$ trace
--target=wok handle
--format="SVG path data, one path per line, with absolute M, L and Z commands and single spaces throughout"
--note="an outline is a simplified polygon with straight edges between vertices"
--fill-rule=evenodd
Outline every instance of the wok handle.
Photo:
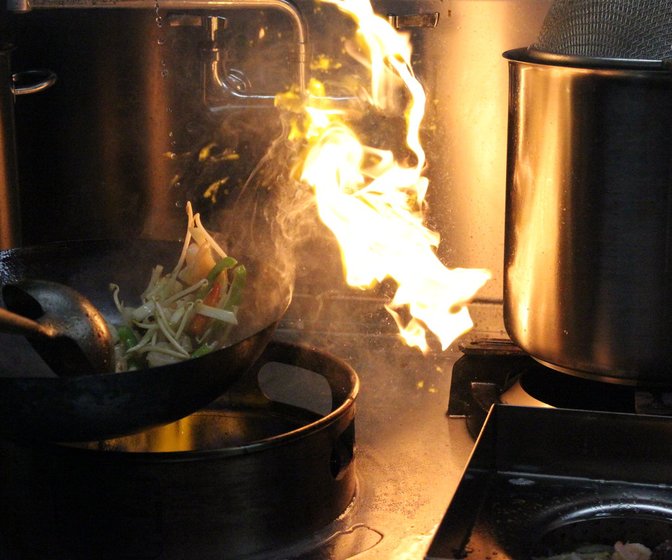
M 0 332 L 11 334 L 16 334 L 34 338 L 53 338 L 54 334 L 51 329 L 33 320 L 0 307 Z

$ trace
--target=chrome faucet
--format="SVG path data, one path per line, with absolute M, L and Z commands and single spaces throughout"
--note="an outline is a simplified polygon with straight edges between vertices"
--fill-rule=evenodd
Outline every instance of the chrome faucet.
M 236 105 L 272 105 L 276 96 L 252 93 L 246 77 L 238 70 L 225 67 L 226 61 L 216 41 L 218 30 L 226 28 L 227 20 L 217 13 L 226 9 L 276 9 L 288 15 L 295 31 L 298 56 L 296 81 L 301 94 L 305 93 L 306 83 L 306 59 L 307 25 L 297 6 L 288 0 L 7 0 L 7 9 L 16 12 L 26 12 L 36 9 L 50 9 L 97 8 L 105 9 L 122 8 L 149 9 L 186 12 L 171 14 L 168 19 L 171 26 L 196 25 L 205 27 L 209 46 L 203 51 L 203 87 L 206 106 L 212 111 L 218 111 Z M 200 14 L 193 17 L 187 13 L 198 10 Z M 204 11 L 213 12 L 213 15 L 202 15 Z

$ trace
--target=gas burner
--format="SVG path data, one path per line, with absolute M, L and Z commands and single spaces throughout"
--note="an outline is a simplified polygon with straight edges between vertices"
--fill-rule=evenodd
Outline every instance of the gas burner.
M 464 344 L 460 348 L 464 355 L 454 364 L 448 413 L 451 417 L 465 417 L 470 434 L 474 437 L 478 435 L 488 412 L 493 404 L 505 404 L 523 406 L 561 408 L 609 412 L 672 415 L 672 393 L 666 390 L 627 386 L 585 379 L 559 372 L 540 363 L 524 352 L 507 339 L 479 339 Z
M 659 416 L 568 409 L 493 405 L 457 489 L 431 544 L 427 557 L 438 560 L 501 558 L 523 560 L 553 556 L 574 557 L 570 552 L 588 544 L 612 547 L 616 541 L 641 543 L 652 549 L 672 538 L 672 506 L 668 473 L 671 419 Z

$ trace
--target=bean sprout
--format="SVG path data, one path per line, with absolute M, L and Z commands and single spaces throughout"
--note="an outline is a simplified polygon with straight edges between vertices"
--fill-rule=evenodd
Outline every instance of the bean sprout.
M 246 268 L 228 255 L 204 227 L 199 214 L 194 214 L 190 202 L 186 208 L 188 222 L 183 244 L 176 266 L 168 273 L 164 275 L 164 267 L 159 264 L 153 268 L 147 285 L 141 296 L 141 302 L 135 307 L 125 305 L 120 296 L 120 285 L 110 283 L 113 300 L 122 321 L 111 329 L 117 334 L 117 371 L 162 365 L 203 355 L 219 347 L 226 342 L 226 336 L 237 323 L 237 312 L 246 280 Z

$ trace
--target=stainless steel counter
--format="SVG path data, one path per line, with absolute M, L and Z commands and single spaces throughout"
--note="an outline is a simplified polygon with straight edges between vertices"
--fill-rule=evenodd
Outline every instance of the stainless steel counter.
M 456 489 L 474 444 L 462 419 L 447 417 L 452 367 L 461 354 L 456 345 L 444 352 L 432 352 L 426 355 L 405 346 L 393 331 L 384 327 L 375 333 L 353 322 L 348 324 L 334 320 L 329 305 L 338 305 L 344 312 L 352 305 L 367 306 L 366 302 L 347 299 L 326 301 L 324 309 L 333 318 L 328 322 L 313 321 L 307 324 L 293 318 L 311 316 L 300 307 L 309 303 L 297 296 L 285 324 L 277 334 L 280 339 L 314 345 L 348 361 L 359 374 L 361 386 L 357 404 L 356 429 L 356 466 L 360 487 L 354 503 L 350 510 L 321 536 L 325 545 L 308 553 L 298 553 L 290 558 L 341 560 L 355 556 L 368 560 L 422 559 Z M 472 310 L 479 328 L 466 336 L 499 331 L 498 306 L 481 304 Z M 372 315 L 378 313 L 375 301 L 369 304 Z M 343 317 L 353 316 L 346 312 Z
M 369 560 L 422 559 L 443 517 L 460 480 L 474 443 L 463 419 L 447 417 L 452 367 L 461 354 L 456 348 L 424 354 L 404 345 L 378 299 L 334 294 L 320 298 L 297 295 L 276 336 L 278 340 L 305 345 L 348 361 L 360 378 L 360 391 L 356 402 L 354 462 L 357 486 L 354 500 L 342 515 L 314 534 L 308 530 L 287 548 L 271 550 L 243 560 L 277 559 L 296 560 L 344 560 L 355 557 Z M 36 471 L 37 481 L 19 465 L 32 464 L 32 451 L 25 455 L 16 446 L 7 445 L 5 483 L 20 477 L 32 492 L 16 499 L 17 506 L 6 510 L 7 517 L 18 515 L 17 519 L 0 528 L 0 556 L 4 560 L 43 560 L 44 555 L 35 556 L 32 544 L 38 534 L 40 543 L 63 543 L 64 549 L 54 553 L 53 560 L 71 560 L 89 557 L 67 546 L 69 541 L 53 526 L 72 497 L 69 493 L 57 496 L 62 480 Z M 165 537 L 161 518 L 151 507 L 149 511 L 131 518 L 129 527 L 139 526 L 133 520 L 156 521 L 156 525 L 140 524 L 135 536 L 139 545 L 121 555 L 119 549 L 109 550 L 109 541 L 103 542 L 105 558 L 178 558 L 170 548 L 158 548 L 159 554 L 147 545 Z M 182 496 L 184 508 L 196 507 L 198 496 L 187 494 Z M 473 311 L 487 316 L 500 307 L 483 304 Z M 15 547 L 11 536 L 16 529 L 20 539 L 27 537 L 32 542 Z M 49 466 L 56 455 L 47 455 L 45 460 L 37 452 L 35 464 Z M 132 484 L 125 477 L 120 484 L 129 488 L 129 496 L 136 499 Z M 126 508 L 107 504 L 123 518 L 128 513 Z M 298 508 L 279 511 L 279 515 L 299 514 L 300 504 Z M 109 479 L 93 483 L 108 489 Z M 85 530 L 77 541 L 89 542 Z M 93 539 L 87 551 L 101 540 Z M 34 508 L 39 515 L 25 515 Z M 98 503 L 87 506 L 97 511 Z M 21 463 L 17 457 L 30 457 Z

